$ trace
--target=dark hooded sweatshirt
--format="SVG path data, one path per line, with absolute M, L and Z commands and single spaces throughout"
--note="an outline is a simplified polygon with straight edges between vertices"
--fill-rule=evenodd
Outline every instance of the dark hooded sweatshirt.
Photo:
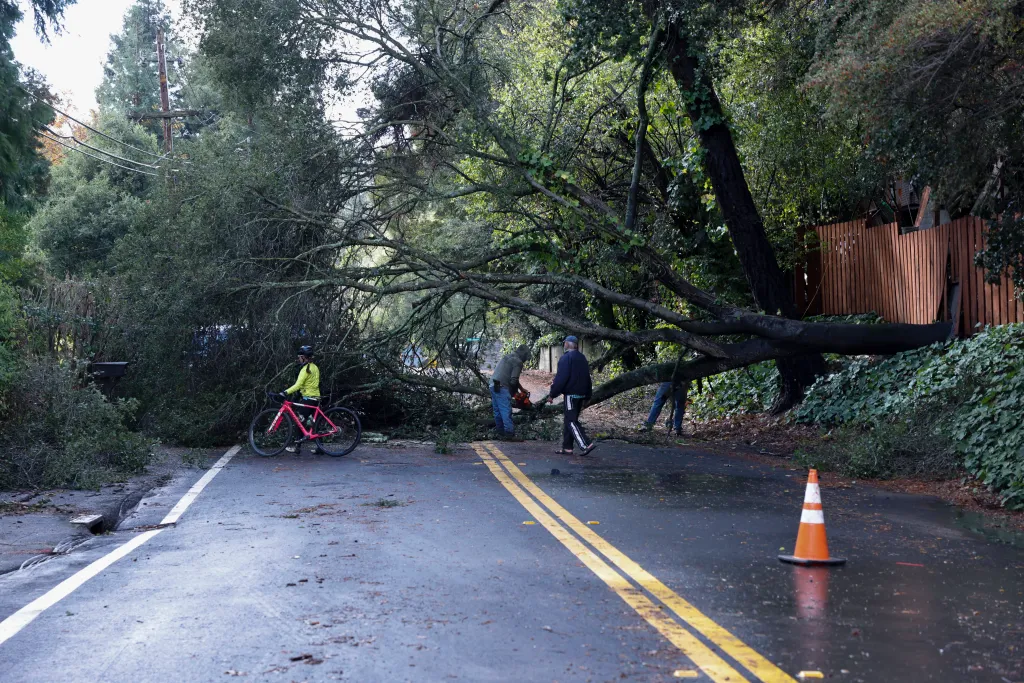
M 589 399 L 592 393 L 592 385 L 588 361 L 583 353 L 577 350 L 570 350 L 560 358 L 549 398 L 553 400 L 562 394 L 574 397 Z

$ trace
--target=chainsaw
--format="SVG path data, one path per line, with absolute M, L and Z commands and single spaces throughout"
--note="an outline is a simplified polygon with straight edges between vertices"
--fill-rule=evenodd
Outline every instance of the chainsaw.
M 530 394 L 531 393 L 520 387 L 512 397 L 511 402 L 513 408 L 523 410 L 532 408 L 532 404 L 530 400 Z

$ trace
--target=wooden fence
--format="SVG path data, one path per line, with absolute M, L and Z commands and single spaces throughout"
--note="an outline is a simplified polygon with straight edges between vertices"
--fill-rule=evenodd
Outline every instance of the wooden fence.
M 984 220 L 968 217 L 930 229 L 901 235 L 896 224 L 867 228 L 863 220 L 811 228 L 820 240 L 820 249 L 809 252 L 805 263 L 797 267 L 795 274 L 795 294 L 798 306 L 808 315 L 828 314 L 839 315 L 876 312 L 887 321 L 922 324 L 943 320 L 957 320 L 957 333 L 962 336 L 972 335 L 978 326 L 1024 322 L 1024 303 L 1015 297 L 1013 283 L 1007 276 L 994 286 L 985 282 L 984 270 L 974 265 L 974 255 L 984 248 Z

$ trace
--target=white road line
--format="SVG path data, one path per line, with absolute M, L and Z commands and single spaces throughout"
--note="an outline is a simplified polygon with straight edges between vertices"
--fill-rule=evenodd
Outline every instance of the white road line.
M 161 522 L 161 526 L 175 523 L 209 483 L 238 452 L 242 446 L 236 445 L 224 454 L 214 465 L 177 503 Z
M 163 531 L 163 528 L 147 531 L 135 537 L 66 579 L 43 595 L 0 622 L 0 646 L 15 635 L 43 612 L 73 592 L 89 580 Z M 174 523 L 209 483 L 240 450 L 240 446 L 234 446 L 183 496 L 161 523 L 166 524 Z
M 143 533 L 100 559 L 95 561 L 21 609 L 0 623 L 0 644 L 4 643 L 30 623 L 44 611 L 52 606 L 109 566 L 142 545 L 162 531 L 160 528 Z

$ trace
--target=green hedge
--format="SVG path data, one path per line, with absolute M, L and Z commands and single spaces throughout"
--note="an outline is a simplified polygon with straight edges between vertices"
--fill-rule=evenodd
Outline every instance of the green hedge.
M 794 411 L 793 418 L 799 422 L 874 430 L 899 420 L 919 422 L 931 415 L 942 416 L 931 425 L 931 432 L 950 441 L 968 471 L 1000 495 L 1008 508 L 1024 509 L 1024 391 L 1024 324 L 988 328 L 971 339 L 928 347 L 896 355 L 879 362 L 863 359 L 853 361 L 842 370 L 818 381 L 808 392 L 805 402 Z

